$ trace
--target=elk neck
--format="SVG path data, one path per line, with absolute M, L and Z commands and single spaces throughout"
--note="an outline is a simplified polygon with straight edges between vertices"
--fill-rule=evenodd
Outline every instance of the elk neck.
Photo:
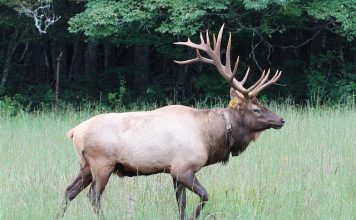
M 235 110 L 236 109 L 226 108 L 220 108 L 205 110 L 201 111 L 202 116 L 203 133 L 202 133 L 208 152 L 208 159 L 205 166 L 221 162 L 224 164 L 228 162 L 231 152 L 232 156 L 237 156 L 245 150 L 250 142 L 254 140 L 259 136 L 259 132 L 252 132 L 248 127 L 244 121 L 242 116 L 240 112 Z
M 248 146 L 250 142 L 256 140 L 261 132 L 252 131 L 248 125 L 247 125 L 243 115 L 240 111 L 230 107 L 225 108 L 225 115 L 228 115 L 230 119 L 231 123 L 232 131 L 232 135 L 230 145 L 230 149 L 232 156 L 237 156 L 245 150 Z

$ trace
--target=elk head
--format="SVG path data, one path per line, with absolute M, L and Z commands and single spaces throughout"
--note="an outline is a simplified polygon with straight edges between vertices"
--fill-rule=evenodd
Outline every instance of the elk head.
M 228 108 L 232 114 L 238 114 L 240 119 L 242 118 L 246 128 L 248 128 L 250 132 L 258 132 L 270 128 L 278 129 L 282 127 L 285 122 L 281 117 L 259 104 L 256 98 L 259 92 L 277 81 L 280 77 L 282 72 L 277 70 L 271 79 L 268 79 L 270 75 L 270 70 L 262 72 L 261 76 L 258 81 L 248 88 L 245 88 L 244 85 L 250 72 L 250 68 L 247 69 L 246 73 L 241 81 L 239 81 L 235 78 L 237 71 L 239 62 L 239 58 L 238 56 L 232 71 L 231 68 L 230 60 L 231 42 L 231 33 L 230 33 L 226 51 L 226 62 L 223 66 L 220 56 L 220 48 L 224 25 L 222 25 L 217 38 L 213 34 L 213 48 L 211 48 L 209 34 L 206 30 L 206 39 L 204 39 L 202 33 L 200 33 L 201 44 L 192 43 L 188 37 L 188 42 L 176 42 L 175 44 L 187 46 L 196 49 L 197 57 L 193 59 L 182 61 L 174 61 L 179 64 L 188 64 L 197 62 L 201 62 L 215 65 L 220 75 L 231 85 L 230 94 L 231 99 Z M 204 52 L 209 58 L 202 56 L 200 51 Z

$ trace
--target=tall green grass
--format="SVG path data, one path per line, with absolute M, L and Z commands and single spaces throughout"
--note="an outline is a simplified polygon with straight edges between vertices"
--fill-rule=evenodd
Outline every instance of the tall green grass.
M 285 118 L 288 123 L 280 130 L 268 130 L 240 156 L 231 158 L 229 163 L 225 166 L 219 164 L 202 169 L 197 176 L 209 193 L 209 201 L 203 211 L 201 219 L 354 219 L 356 215 L 356 112 L 354 106 L 337 107 L 321 107 L 297 108 L 286 105 L 273 105 L 269 107 Z M 0 219 L 52 219 L 59 210 L 65 187 L 74 179 L 79 167 L 71 142 L 65 138 L 66 131 L 83 120 L 99 112 L 84 109 L 78 112 L 70 110 L 59 113 L 21 113 L 13 117 L 0 117 Z M 106 219 L 178 219 L 178 213 L 170 175 L 160 174 L 147 177 L 121 178 L 112 175 L 103 197 L 102 206 Z M 96 219 L 88 199 L 86 188 L 71 204 L 64 219 Z M 199 202 L 197 196 L 188 191 L 188 212 L 190 215 L 195 205 Z

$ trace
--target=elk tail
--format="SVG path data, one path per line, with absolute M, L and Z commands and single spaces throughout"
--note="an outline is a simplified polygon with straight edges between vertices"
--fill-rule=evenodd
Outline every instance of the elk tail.
M 74 128 L 70 129 L 66 134 L 66 136 L 70 139 L 72 139 L 74 135 Z

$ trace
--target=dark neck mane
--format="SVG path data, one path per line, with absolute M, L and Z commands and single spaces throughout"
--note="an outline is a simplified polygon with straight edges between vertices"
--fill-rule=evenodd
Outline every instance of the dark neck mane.
M 232 156 L 236 156 L 243 152 L 247 147 L 250 142 L 256 140 L 260 133 L 261 132 L 251 132 L 247 127 L 242 117 L 238 111 L 228 108 L 223 109 L 218 109 L 202 110 L 201 115 L 202 113 L 203 124 L 205 128 L 203 134 L 207 144 L 209 157 L 206 165 L 214 164 L 220 162 L 224 164 L 228 162 L 231 152 Z M 229 118 L 232 125 L 232 144 L 229 148 L 227 141 L 227 136 L 226 121 L 223 116 L 223 112 L 227 112 Z
M 261 131 L 255 132 L 256 131 L 251 131 L 249 127 L 247 126 L 243 117 L 240 112 L 228 107 L 226 110 L 228 113 L 231 119 L 233 131 L 232 134 L 233 144 L 231 148 L 232 157 L 233 156 L 237 156 L 244 151 L 245 151 L 251 141 L 255 141 L 258 137 L 260 135 Z
M 231 148 L 232 157 L 233 156 L 237 156 L 244 151 L 245 151 L 251 141 L 255 141 L 258 137 L 261 132 L 254 132 L 245 135 L 237 134 L 237 136 L 235 132 L 236 137 L 234 137 L 235 141 L 236 141 L 232 147 Z

